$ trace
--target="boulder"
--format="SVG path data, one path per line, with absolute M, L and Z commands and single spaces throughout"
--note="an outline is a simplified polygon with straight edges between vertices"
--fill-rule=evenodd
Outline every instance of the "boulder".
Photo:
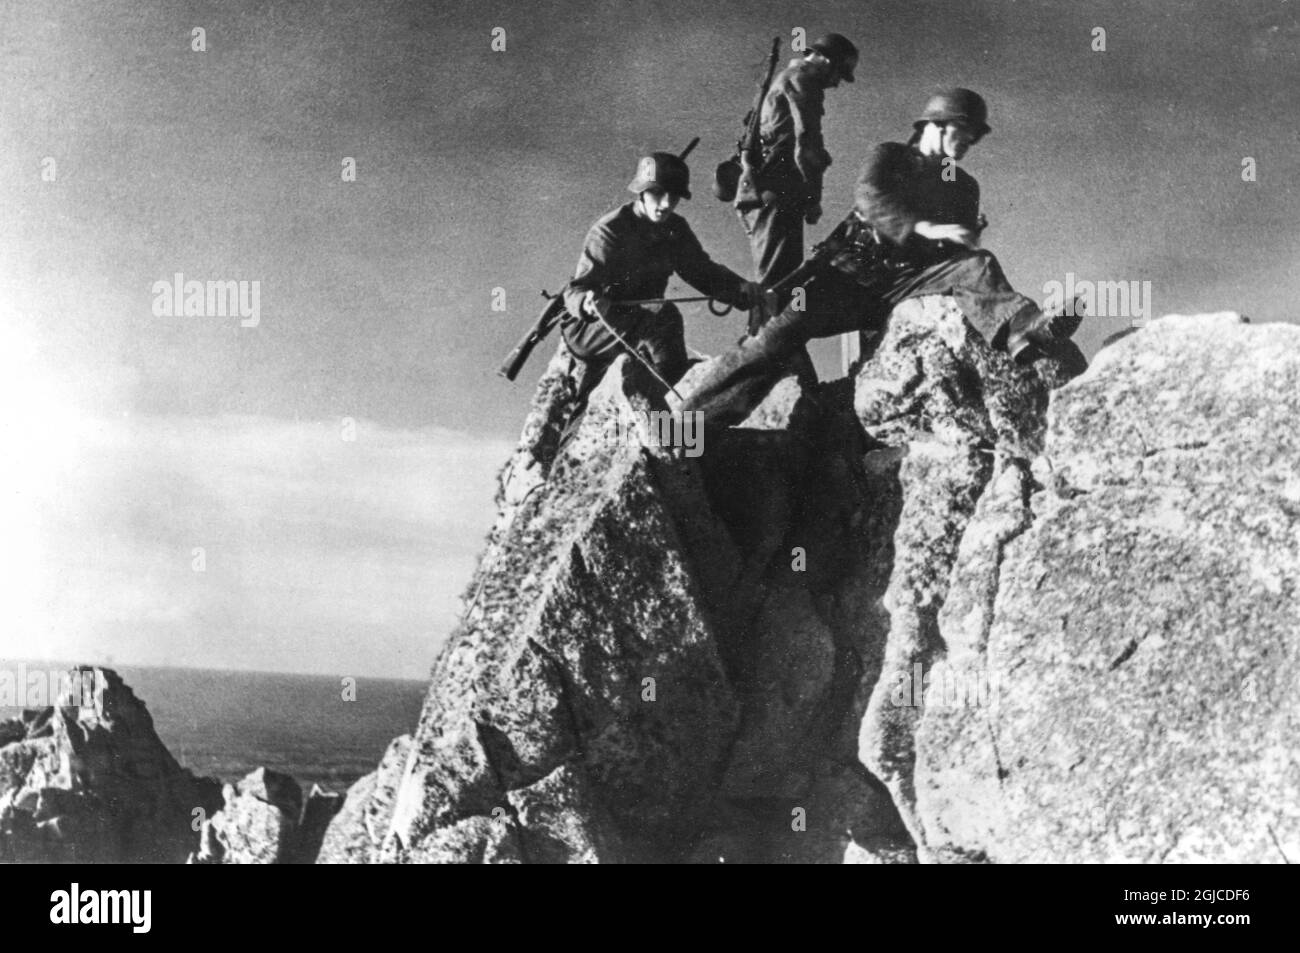
M 944 648 L 938 622 L 962 538 L 999 460 L 1031 458 L 1041 450 L 1050 389 L 1040 369 L 1021 367 L 983 342 L 952 299 L 933 296 L 906 301 L 894 310 L 883 337 L 857 371 L 854 406 L 872 448 L 867 454 L 876 505 L 869 519 L 876 567 L 872 592 L 880 594 L 883 649 L 880 667 L 865 673 L 858 695 L 866 707 L 860 723 L 858 750 L 861 761 L 887 787 L 914 839 L 920 831 L 914 787 L 915 736 L 923 708 L 898 690 L 941 659 Z
M 1285 863 L 1300 858 L 1300 481 L 1300 327 L 1244 324 L 1235 314 L 1160 319 L 1107 347 L 1086 374 L 1054 394 L 1041 457 L 1002 464 L 970 521 L 938 622 L 942 661 L 960 673 L 981 676 L 990 690 L 984 697 L 928 706 L 915 724 L 914 827 L 920 852 L 931 859 L 1006 862 L 1142 862 Z
M 204 820 L 201 835 L 202 849 L 193 862 L 220 864 L 266 864 L 287 863 L 297 857 L 298 825 L 303 806 L 302 790 L 292 777 L 259 767 L 237 783 L 223 785 L 223 806 L 213 817 Z

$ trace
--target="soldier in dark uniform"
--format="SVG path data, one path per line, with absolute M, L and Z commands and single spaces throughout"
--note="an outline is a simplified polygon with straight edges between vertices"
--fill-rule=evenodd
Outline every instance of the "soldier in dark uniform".
M 831 161 L 822 137 L 825 89 L 837 88 L 841 80 L 852 84 L 859 54 L 855 46 L 843 36 L 832 32 L 816 41 L 801 58 L 792 60 L 773 80 L 761 108 L 759 129 L 763 158 L 758 177 L 762 204 L 757 207 L 745 206 L 743 198 L 736 207 L 750 240 L 757 282 L 768 288 L 797 268 L 804 259 L 804 224 L 815 224 L 820 219 L 823 176 Z
M 814 269 L 804 285 L 806 308 L 802 311 L 787 309 L 719 360 L 686 398 L 681 410 L 703 410 L 713 425 L 738 422 L 767 391 L 754 385 L 756 376 L 774 381 L 797 366 L 796 358 L 808 340 L 854 330 L 876 330 L 901 300 L 928 294 L 953 295 L 968 320 L 993 347 L 1004 350 L 1021 363 L 1030 363 L 1055 342 L 1069 338 L 1079 326 L 1077 316 L 1044 314 L 1035 302 L 1013 290 L 992 253 L 979 248 L 979 188 L 975 179 L 955 164 L 989 129 L 985 101 L 973 91 L 958 88 L 933 97 L 916 123 L 909 143 L 885 143 L 876 148 L 863 169 L 856 189 L 854 210 L 836 232 L 839 238 L 825 267 Z
M 568 350 L 582 363 L 578 393 L 580 404 L 623 348 L 601 319 L 620 333 L 629 345 L 640 350 L 670 384 L 678 381 L 688 367 L 682 315 L 675 304 L 619 305 L 619 301 L 663 297 L 670 277 L 675 273 L 701 293 L 738 308 L 758 308 L 771 301 L 756 282 L 750 282 L 709 258 L 688 223 L 674 211 L 681 198 L 690 198 L 688 165 L 671 153 L 657 152 L 640 160 L 635 177 L 628 187 L 638 198 L 601 217 L 590 229 L 574 277 L 562 291 L 568 315 L 561 330 Z

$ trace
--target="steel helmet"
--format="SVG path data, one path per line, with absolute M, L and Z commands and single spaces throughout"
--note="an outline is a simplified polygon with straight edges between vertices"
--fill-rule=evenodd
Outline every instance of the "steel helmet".
M 843 35 L 836 33 L 828 33 L 817 40 L 811 45 L 810 49 L 823 55 L 834 64 L 845 81 L 849 83 L 854 83 L 853 69 L 856 65 L 859 54 L 855 45 Z
M 689 168 L 683 159 L 671 153 L 656 152 L 639 160 L 635 177 L 628 185 L 628 190 L 638 195 L 652 186 L 657 186 L 669 193 L 688 199 L 692 198 L 689 189 Z
M 923 113 L 914 123 L 914 128 L 919 129 L 928 122 L 944 123 L 955 120 L 964 120 L 974 129 L 977 138 L 981 138 L 992 130 L 987 123 L 987 105 L 980 95 L 968 89 L 962 88 L 952 88 L 937 94 L 930 99 Z

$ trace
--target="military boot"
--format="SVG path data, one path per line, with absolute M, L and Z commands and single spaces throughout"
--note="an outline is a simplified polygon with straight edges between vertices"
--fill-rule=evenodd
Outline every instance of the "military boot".
M 1036 305 L 1028 305 L 1010 319 L 1006 350 L 1015 362 L 1022 364 L 1030 364 L 1057 343 L 1070 340 L 1078 329 L 1083 317 L 1077 308 L 1064 308 L 1060 311 L 1044 312 Z

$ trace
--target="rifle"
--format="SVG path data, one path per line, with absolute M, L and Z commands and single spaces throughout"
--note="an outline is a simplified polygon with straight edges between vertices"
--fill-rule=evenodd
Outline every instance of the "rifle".
M 500 375 L 513 382 L 536 346 L 549 335 L 556 325 L 560 323 L 565 312 L 564 298 L 559 293 L 551 297 L 544 290 L 542 294 L 548 301 L 535 323 L 508 354 L 499 370 Z
M 780 53 L 781 37 L 776 37 L 773 41 L 765 73 L 752 107 L 743 120 L 744 133 L 737 143 L 736 152 L 729 158 L 718 165 L 715 173 L 714 194 L 721 201 L 728 202 L 737 201 L 737 208 L 743 211 L 762 204 L 755 179 L 762 162 L 760 131 L 762 107 L 775 72 Z
M 825 268 L 836 255 L 843 251 L 853 242 L 858 230 L 861 226 L 855 215 L 851 213 L 820 242 L 815 245 L 807 258 L 791 272 L 771 286 L 768 290 L 776 292 L 784 300 L 786 291 L 800 284 Z

